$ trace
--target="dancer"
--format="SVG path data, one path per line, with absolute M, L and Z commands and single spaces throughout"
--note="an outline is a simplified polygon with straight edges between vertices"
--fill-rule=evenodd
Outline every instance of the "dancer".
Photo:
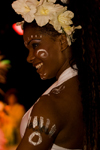
M 82 150 L 80 149 L 89 150 L 99 150 L 100 148 L 99 140 L 100 136 L 99 134 L 100 132 L 100 115 L 99 108 L 100 110 L 99 93 L 99 63 L 98 54 L 100 40 L 98 32 L 100 26 L 97 23 L 100 19 L 98 15 L 99 13 L 98 1 L 90 0 L 92 1 L 82 0 L 83 1 L 75 0 L 68 0 L 70 1 L 63 0 L 59 1 L 53 0 L 42 0 L 38 1 L 34 0 L 22 0 L 18 1 L 14 1 L 11 5 L 17 14 L 21 14 L 24 20 L 20 23 L 24 31 L 23 37 L 25 46 L 29 51 L 27 61 L 33 65 L 36 69 L 42 80 L 50 79 L 51 78 L 56 77 L 57 80 L 36 102 L 27 112 L 22 119 L 20 130 L 22 139 L 17 149 L 18 150 L 50 150 Z

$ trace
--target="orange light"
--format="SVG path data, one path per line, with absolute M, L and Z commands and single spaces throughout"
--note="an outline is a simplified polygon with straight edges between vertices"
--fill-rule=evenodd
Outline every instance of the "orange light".
M 13 29 L 17 34 L 22 35 L 23 35 L 23 30 L 21 29 L 21 25 L 16 25 L 16 24 L 15 22 L 12 26 Z

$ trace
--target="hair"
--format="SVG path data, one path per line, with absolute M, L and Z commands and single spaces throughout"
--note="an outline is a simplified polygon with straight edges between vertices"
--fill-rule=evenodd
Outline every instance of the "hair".
M 19 98 L 19 93 L 17 89 L 15 88 L 11 88 L 7 90 L 4 96 L 4 99 L 7 104 L 9 104 L 8 99 L 11 95 L 15 95 L 16 99 L 16 102 L 18 102 Z
M 99 64 L 100 66 L 99 61 L 100 43 L 100 26 L 99 28 L 100 19 L 99 15 L 100 13 L 99 6 L 99 2 L 94 0 L 80 0 L 82 1 L 76 0 L 70 0 L 69 6 L 68 9 L 70 9 L 74 12 L 75 16 L 73 20 L 74 24 L 80 24 L 82 27 L 82 31 L 76 31 L 75 35 L 77 39 L 72 45 L 72 51 L 73 57 L 71 61 L 71 64 L 76 63 L 78 68 L 78 72 L 80 83 L 80 88 L 82 92 L 82 97 L 83 111 L 85 127 L 83 146 L 83 150 L 99 150 L 100 148 L 100 95 L 99 91 L 100 83 L 99 77 L 100 75 Z
M 100 90 L 100 79 L 99 81 L 100 71 L 99 67 L 100 63 L 99 59 L 100 53 L 100 9 L 100 5 L 99 0 L 69 0 L 64 6 L 67 4 L 68 10 L 70 10 L 75 13 L 74 14 L 73 22 L 75 26 L 80 25 L 82 26 L 82 30 L 79 30 L 75 31 L 74 37 L 76 40 L 72 43 L 71 48 L 72 46 L 72 58 L 70 61 L 71 68 L 75 62 L 76 63 L 78 68 L 78 73 L 80 84 L 80 89 L 82 92 L 82 98 L 84 122 L 85 124 L 84 133 L 83 150 L 100 150 Z M 49 23 L 41 28 L 41 32 L 49 34 L 54 37 L 59 35 L 59 34 Z M 33 27 L 37 27 L 35 20 L 34 22 L 33 20 Z M 26 28 L 27 24 L 26 22 L 24 25 L 24 29 Z M 63 4 L 57 0 L 56 4 L 57 3 Z

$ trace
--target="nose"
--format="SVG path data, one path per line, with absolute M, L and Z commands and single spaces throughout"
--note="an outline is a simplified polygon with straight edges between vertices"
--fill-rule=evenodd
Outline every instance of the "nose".
M 27 61 L 28 63 L 32 63 L 35 58 L 34 54 L 31 52 L 30 51 L 27 57 Z

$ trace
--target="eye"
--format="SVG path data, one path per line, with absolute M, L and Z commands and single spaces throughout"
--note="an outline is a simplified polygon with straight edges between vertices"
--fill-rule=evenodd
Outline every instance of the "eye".
M 39 44 L 37 43 L 33 43 L 32 46 L 34 50 Z

